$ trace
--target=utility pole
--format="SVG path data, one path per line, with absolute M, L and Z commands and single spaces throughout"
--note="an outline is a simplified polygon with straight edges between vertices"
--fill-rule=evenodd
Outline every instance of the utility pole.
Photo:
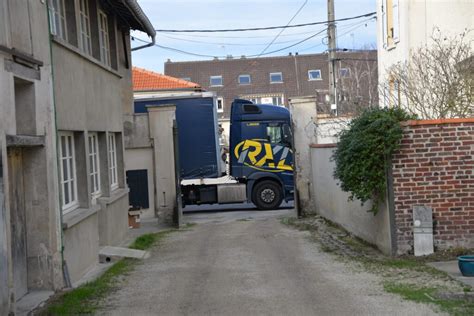
M 337 117 L 337 98 L 336 75 L 335 70 L 336 48 L 336 25 L 334 21 L 335 17 L 334 0 L 328 0 L 328 4 L 327 8 L 328 14 L 328 54 L 329 76 L 329 88 L 331 109 Z

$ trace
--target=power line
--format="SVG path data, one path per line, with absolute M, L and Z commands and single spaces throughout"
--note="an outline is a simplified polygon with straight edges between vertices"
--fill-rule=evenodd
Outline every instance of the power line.
M 166 34 L 168 35 L 173 34 L 173 36 L 188 37 L 194 38 L 198 37 L 203 38 L 211 38 L 215 39 L 219 38 L 226 39 L 236 39 L 234 38 L 243 39 L 249 39 L 266 38 L 273 37 L 273 35 L 256 35 L 252 36 L 248 35 L 242 36 L 221 36 L 213 34 L 212 35 L 202 34 L 197 34 L 175 33 Z M 312 34 L 315 31 L 306 31 L 304 32 L 293 33 L 287 34 L 281 34 L 280 37 L 287 37 Z M 340 30 L 345 29 L 361 23 L 359 22 L 352 23 L 339 26 L 338 27 Z M 165 34 L 167 32 L 161 32 Z M 177 37 L 172 37 L 177 39 Z M 368 21 L 371 19 L 367 20 Z
M 202 33 L 225 32 L 236 32 L 253 31 L 266 30 L 279 29 L 283 29 L 301 27 L 315 25 L 325 24 L 344 21 L 362 18 L 371 16 L 376 15 L 376 12 L 371 12 L 365 14 L 356 16 L 338 19 L 323 21 L 308 23 L 292 25 L 279 26 L 263 27 L 250 28 L 228 29 L 214 29 L 216 30 L 206 29 L 197 30 L 187 29 L 180 30 L 172 29 L 156 29 L 157 32 L 180 33 Z
M 291 48 L 307 41 L 326 31 L 326 28 L 322 30 L 291 45 L 275 50 L 268 52 L 245 56 L 248 58 L 254 58 L 272 54 L 278 52 Z M 162 45 L 156 44 L 154 46 L 167 50 L 178 52 L 184 54 L 200 57 L 213 58 L 226 58 L 227 56 L 212 55 L 208 55 L 202 54 L 186 51 L 179 49 Z M 140 39 L 136 37 L 132 37 L 133 40 L 136 40 L 144 43 L 148 43 L 149 44 L 150 42 Z
M 259 46 L 268 45 L 264 43 L 246 43 L 248 44 L 243 43 L 239 43 L 219 42 L 213 42 L 197 40 L 176 37 L 163 34 L 158 34 L 161 36 L 172 39 L 182 41 L 196 43 L 212 45 L 216 45 L 237 46 Z M 294 42 L 294 40 L 287 40 L 289 41 L 284 41 L 273 43 L 276 44 L 284 44 Z M 312 33 L 314 32 L 307 32 L 309 33 L 305 33 L 305 34 Z
M 305 1 L 298 10 L 289 21 L 286 26 L 286 27 L 281 29 L 280 31 L 273 39 L 265 48 L 259 55 L 260 56 L 266 52 L 266 51 L 286 29 L 290 24 L 296 17 L 301 11 L 305 6 L 307 4 L 308 0 L 305 0 Z

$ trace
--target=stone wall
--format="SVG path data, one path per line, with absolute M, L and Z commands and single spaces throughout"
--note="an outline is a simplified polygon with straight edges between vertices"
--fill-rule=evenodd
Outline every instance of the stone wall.
M 399 254 L 411 252 L 413 244 L 413 206 L 418 205 L 431 206 L 433 210 L 434 240 L 435 249 L 443 249 L 451 247 L 474 247 L 474 118 L 462 119 L 419 121 L 411 121 L 404 124 L 403 137 L 400 150 L 393 156 L 393 184 L 395 211 L 396 234 Z

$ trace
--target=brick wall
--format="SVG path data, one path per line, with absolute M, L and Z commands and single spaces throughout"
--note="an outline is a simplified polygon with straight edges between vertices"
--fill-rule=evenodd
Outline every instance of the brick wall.
M 412 211 L 414 205 L 424 205 L 431 206 L 433 210 L 435 249 L 441 249 L 460 246 L 474 248 L 474 118 L 461 119 L 422 121 L 411 121 L 405 124 L 401 148 L 393 157 L 393 182 L 395 209 L 395 221 L 398 249 L 399 254 L 411 252 L 413 244 L 413 224 Z

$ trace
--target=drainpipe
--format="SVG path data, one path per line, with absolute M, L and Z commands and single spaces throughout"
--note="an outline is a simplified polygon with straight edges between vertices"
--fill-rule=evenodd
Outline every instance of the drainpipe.
M 154 46 L 156 42 L 156 32 L 153 26 L 141 8 L 135 0 L 123 0 L 125 4 L 142 26 L 147 34 L 151 37 L 152 41 L 150 43 L 130 49 L 131 51 L 135 51 L 149 47 Z
M 46 12 L 48 23 L 48 30 L 50 57 L 51 76 L 52 101 L 53 108 L 55 137 L 56 147 L 56 152 L 59 146 L 59 138 L 57 126 L 57 113 L 54 86 L 55 79 L 54 78 L 53 53 L 52 36 L 50 33 L 51 27 L 50 23 L 49 10 L 49 3 L 50 2 L 46 1 Z M 60 231 L 60 242 L 61 264 L 63 275 L 63 279 L 65 287 L 68 288 L 72 287 L 69 273 L 64 254 L 64 245 L 63 222 L 63 215 L 61 207 L 62 203 L 61 198 L 61 194 L 58 194 L 59 211 L 60 225 L 59 229 Z M 56 154 L 56 164 L 59 169 L 60 167 L 60 163 L 58 155 Z M 59 172 L 58 173 L 58 184 L 60 183 Z

